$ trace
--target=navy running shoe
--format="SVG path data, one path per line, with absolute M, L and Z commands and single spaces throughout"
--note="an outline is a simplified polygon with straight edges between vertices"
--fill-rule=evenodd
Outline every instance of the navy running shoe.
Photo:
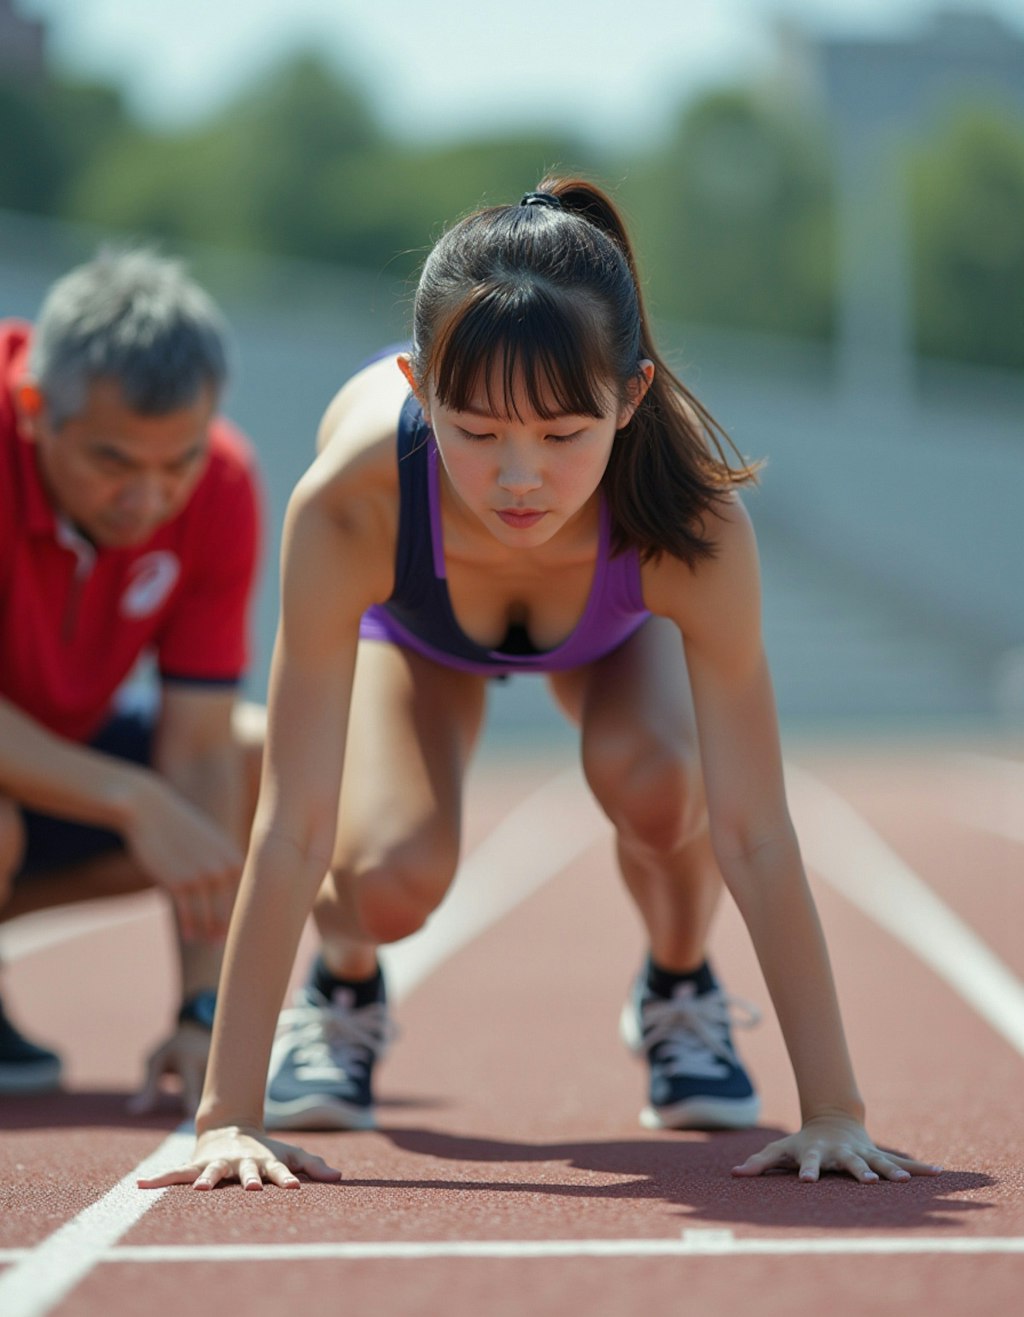
M 55 1091 L 60 1087 L 62 1064 L 59 1055 L 27 1040 L 6 1017 L 0 1003 L 0 1095 L 39 1094 Z
M 281 1011 L 272 1052 L 265 1101 L 265 1124 L 267 1129 L 372 1129 L 375 1123 L 372 1089 L 373 1066 L 386 1051 L 396 1032 L 384 998 L 355 1009 L 351 990 L 337 989 L 330 1000 L 308 985 L 297 993 L 293 1006 Z
M 668 999 L 652 993 L 642 973 L 624 1006 L 620 1021 L 622 1039 L 635 1054 L 646 1055 L 650 1070 L 649 1103 L 640 1114 L 640 1124 L 649 1129 L 744 1129 L 757 1123 L 761 1103 L 732 1043 L 731 1026 L 750 1027 L 758 1022 L 759 1014 L 751 1004 L 726 996 L 712 977 L 710 989 L 699 992 L 693 982 L 683 981 Z

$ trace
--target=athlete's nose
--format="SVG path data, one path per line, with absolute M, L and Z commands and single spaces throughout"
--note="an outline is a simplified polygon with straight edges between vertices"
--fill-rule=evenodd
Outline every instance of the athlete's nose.
M 499 486 L 512 495 L 521 496 L 540 487 L 543 481 L 535 463 L 531 461 L 528 453 L 512 445 L 506 445 L 502 453 L 498 479 Z

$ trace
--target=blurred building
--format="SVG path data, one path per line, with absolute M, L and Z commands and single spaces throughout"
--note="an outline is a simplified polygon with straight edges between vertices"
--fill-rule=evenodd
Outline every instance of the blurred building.
M 45 28 L 42 22 L 24 17 L 14 9 L 13 0 L 0 0 L 0 77 L 15 77 L 28 81 L 42 81 L 46 73 L 45 58 Z
M 813 34 L 787 24 L 782 34 L 788 69 L 806 85 L 811 84 L 826 101 L 833 130 L 837 206 L 840 368 L 851 395 L 880 392 L 896 405 L 906 401 L 911 388 L 913 328 L 905 167 L 907 144 L 955 103 L 1001 104 L 1024 114 L 1024 36 L 993 13 L 947 7 L 934 11 L 919 28 L 888 36 L 843 35 L 833 30 Z

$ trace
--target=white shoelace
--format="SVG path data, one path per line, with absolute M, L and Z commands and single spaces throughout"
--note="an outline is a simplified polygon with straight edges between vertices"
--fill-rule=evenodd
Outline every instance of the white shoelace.
M 294 1059 L 296 1078 L 318 1082 L 338 1082 L 363 1076 L 371 1061 L 383 1055 L 395 1035 L 396 1029 L 384 1003 L 375 1003 L 357 1010 L 303 1003 L 283 1010 L 280 1015 L 275 1046 L 283 1044 Z
M 753 1004 L 743 999 L 730 997 L 718 990 L 698 996 L 688 984 L 670 999 L 650 997 L 642 1005 L 642 1045 L 648 1055 L 661 1044 L 657 1062 L 669 1076 L 688 1075 L 711 1078 L 724 1077 L 723 1062 L 730 1067 L 739 1064 L 728 1035 L 730 1027 L 751 1028 L 760 1021 L 760 1012 Z

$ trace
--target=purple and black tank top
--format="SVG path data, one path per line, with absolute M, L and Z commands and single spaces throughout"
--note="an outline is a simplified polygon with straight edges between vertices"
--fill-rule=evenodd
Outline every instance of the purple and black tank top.
M 599 549 L 589 596 L 581 618 L 569 636 L 552 650 L 537 651 L 519 628 L 513 628 L 501 646 L 491 650 L 476 643 L 463 632 L 455 617 L 447 588 L 441 519 L 439 457 L 434 437 L 414 396 L 402 408 L 398 428 L 399 520 L 394 591 L 388 600 L 367 610 L 361 622 L 360 638 L 396 643 L 449 667 L 486 676 L 501 676 L 519 672 L 546 672 L 582 666 L 614 650 L 650 616 L 642 601 L 639 555 L 634 548 L 613 556 L 610 550 L 610 518 L 603 496 L 600 507 Z

